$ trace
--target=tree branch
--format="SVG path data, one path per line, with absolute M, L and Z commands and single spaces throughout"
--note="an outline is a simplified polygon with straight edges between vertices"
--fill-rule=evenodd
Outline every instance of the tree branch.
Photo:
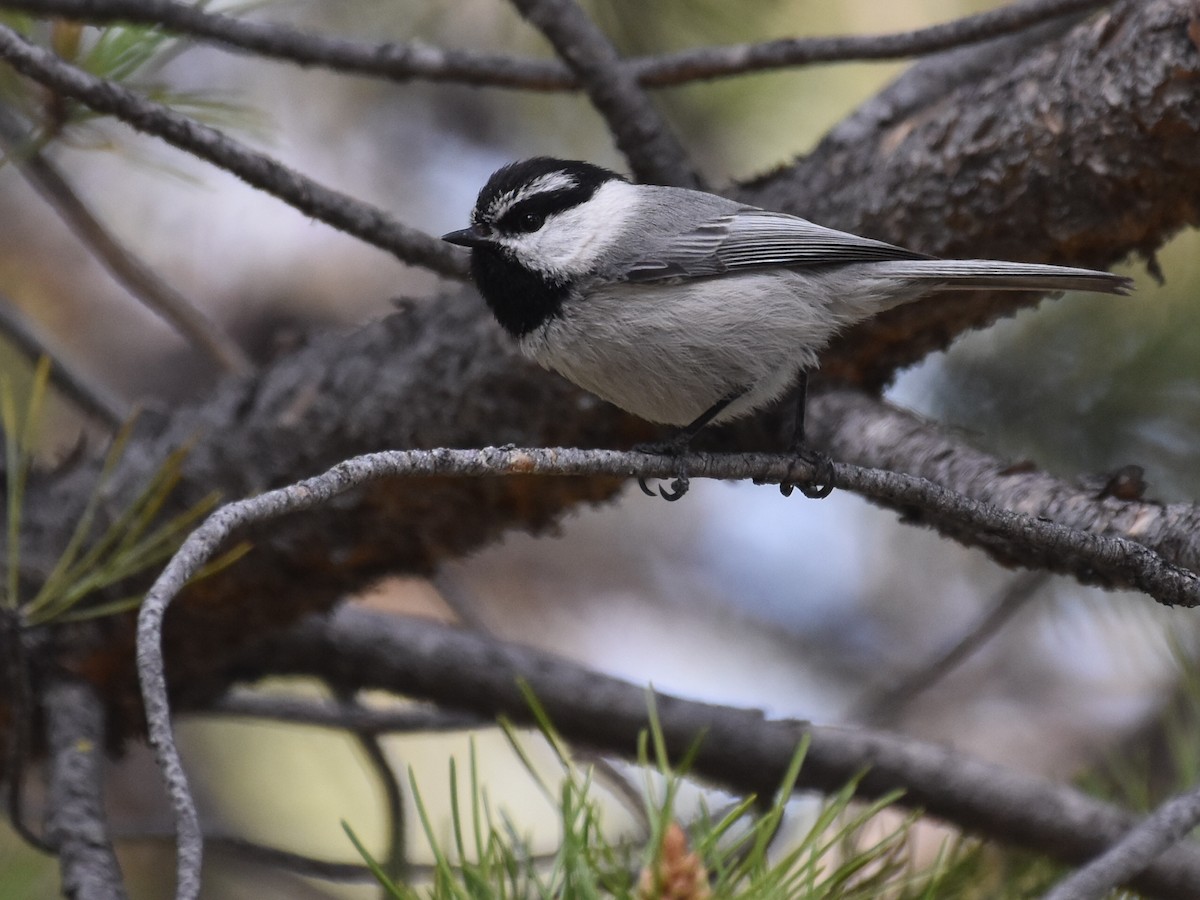
M 360 705 L 350 707 L 297 698 L 269 695 L 236 693 L 226 695 L 206 707 L 187 710 L 186 715 L 249 718 L 376 735 L 404 733 L 433 733 L 447 731 L 460 731 L 479 727 L 486 722 L 477 716 L 436 709 L 376 709 Z
M 51 384 L 69 400 L 86 413 L 115 431 L 130 414 L 131 406 L 95 382 L 94 378 L 82 372 L 72 361 L 70 356 L 54 345 L 39 328 L 22 314 L 14 302 L 8 297 L 0 296 L 0 331 L 33 366 L 44 355 L 52 364 L 49 376 Z
M 1104 268 L 1132 253 L 1148 256 L 1181 226 L 1200 224 L 1200 155 L 1195 152 L 1200 126 L 1200 50 L 1188 36 L 1192 0 L 1124 0 L 1105 15 L 1002 66 L 980 68 L 956 58 L 963 68 L 956 79 L 941 73 L 932 91 L 922 87 L 887 113 L 868 100 L 869 115 L 848 117 L 859 127 L 834 128 L 810 155 L 744 185 L 735 195 L 742 201 L 795 213 L 826 225 L 894 242 L 938 256 L 1061 262 Z M 825 376 L 873 387 L 886 383 L 897 370 L 945 347 L 962 331 L 980 327 L 1038 301 L 1032 294 L 944 296 L 894 309 L 847 331 L 821 356 Z M 920 67 L 900 85 L 929 73 Z M 884 92 L 896 100 L 903 92 L 895 87 Z
M 242 837 L 209 832 L 205 836 L 206 846 L 220 852 L 224 852 L 251 863 L 281 869 L 291 874 L 336 883 L 355 884 L 378 884 L 377 878 L 365 863 L 339 862 L 324 860 L 287 850 L 258 843 Z M 174 834 L 142 830 L 119 832 L 117 836 L 122 841 L 159 843 L 174 840 Z M 431 866 L 413 866 L 411 872 L 425 878 L 431 874 Z
M 28 182 L 55 211 L 63 222 L 83 245 L 134 298 L 162 318 L 196 348 L 203 352 L 224 371 L 237 374 L 247 374 L 254 369 L 245 353 L 187 298 L 176 290 L 117 240 L 84 203 L 64 176 L 29 140 L 16 117 L 4 107 L 0 105 L 0 145 Z
M 1200 823 L 1200 789 L 1194 789 L 1167 801 L 1094 860 L 1061 882 L 1045 896 L 1044 900 L 1099 900 L 1121 885 L 1130 882 L 1165 852 L 1186 838 Z
M 252 186 L 278 198 L 304 213 L 393 254 L 401 260 L 455 278 L 466 278 L 466 256 L 440 240 L 399 223 L 379 209 L 324 186 L 284 166 L 268 156 L 243 145 L 222 132 L 147 99 L 111 81 L 98 78 L 68 64 L 49 51 L 32 44 L 12 29 L 0 24 L 0 57 L 23 75 L 98 112 L 117 117 L 138 130 L 158 137 L 170 144 L 230 172 Z
M 386 477 L 532 475 L 634 475 L 668 478 L 687 470 L 693 477 L 748 478 L 771 483 L 810 481 L 817 474 L 814 466 L 787 456 L 690 454 L 676 457 L 630 452 L 567 449 L 489 449 L 480 450 L 387 451 L 344 461 L 322 475 L 220 507 L 189 535 L 145 596 L 138 615 L 137 662 L 149 732 L 176 813 L 180 845 L 178 887 L 179 900 L 192 900 L 198 892 L 203 839 L 172 732 L 163 649 L 163 619 L 171 602 L 238 529 L 318 506 L 355 488 Z M 1015 513 L 986 507 L 921 479 L 834 463 L 829 483 L 904 507 L 936 508 L 940 515 L 1018 547 L 1027 543 L 1030 551 L 1047 559 L 1047 565 L 1086 569 L 1102 578 L 1125 579 L 1165 603 L 1200 606 L 1200 575 L 1168 564 L 1140 545 L 1121 538 L 1102 538 Z
M 1013 466 L 1010 460 L 1000 459 L 931 424 L 923 418 L 856 391 L 840 390 L 815 395 L 810 404 L 811 438 L 835 457 L 876 469 L 902 471 L 962 493 L 982 503 L 1055 521 L 1059 524 L 1098 535 L 1124 535 L 1186 569 L 1200 572 L 1200 506 L 1124 500 L 1075 484 L 1068 483 L 1036 468 Z M 968 545 L 985 546 L 1001 562 L 1016 562 L 1005 543 L 973 529 L 964 534 L 956 523 L 942 519 L 935 510 L 906 509 L 877 495 L 874 499 L 905 513 L 907 521 L 924 524 Z M 1085 583 L 1096 583 L 1085 570 L 1073 573 Z M 1023 564 L 1033 566 L 1035 561 L 1026 557 Z
M 62 674 L 51 679 L 44 691 L 43 702 L 46 718 L 49 765 L 46 826 L 48 839 L 57 848 L 65 896 L 77 900 L 123 900 L 126 896 L 118 863 L 112 847 L 104 806 L 102 773 L 105 732 L 103 705 L 91 685 L 79 678 Z
M 869 695 L 857 703 L 855 711 L 850 718 L 880 727 L 894 724 L 920 695 L 942 680 L 998 633 L 1016 613 L 1025 607 L 1048 581 L 1048 575 L 1041 571 L 1023 573 L 1011 581 L 998 600 L 967 630 L 906 675 L 891 679 L 886 689 Z
M 1200 163 L 1192 151 L 1200 131 L 1200 92 L 1181 90 L 1200 74 L 1200 56 L 1187 36 L 1188 10 L 1181 1 L 1120 4 L 1104 41 L 1094 28 L 1074 29 L 1057 47 L 1071 78 L 1059 81 L 1046 51 L 1022 56 L 984 78 L 987 98 L 964 95 L 965 83 L 913 121 L 878 120 L 878 134 L 829 144 L 826 151 L 747 189 L 765 196 L 773 179 L 782 205 L 822 205 L 829 194 L 843 218 L 870 217 L 893 198 L 919 194 L 921 206 L 946 211 L 936 220 L 943 244 L 959 231 L 982 246 L 1026 246 L 1026 255 L 1109 253 L 1165 238 L 1200 207 Z M 656 436 L 655 430 L 520 360 L 473 293 L 465 291 L 426 303 L 403 303 L 398 313 L 357 332 L 324 335 L 248 380 L 228 380 L 205 402 L 143 425 L 111 479 L 105 507 L 115 516 L 169 452 L 186 444 L 191 448 L 180 487 L 165 514 L 182 511 L 213 489 L 235 498 L 290 482 L 352 456 L 378 449 L 514 444 L 621 447 Z M 219 666 L 247 640 L 329 605 L 387 573 L 427 574 L 439 563 L 485 545 L 513 526 L 542 530 L 575 503 L 608 499 L 621 487 L 621 478 L 427 480 L 419 486 L 385 482 L 338 505 L 248 532 L 255 546 L 253 565 L 239 563 L 193 586 L 168 619 L 165 639 L 180 707 L 210 700 L 225 688 Z M 809 426 L 813 441 L 846 463 L 909 472 L 986 504 L 1053 519 L 1057 524 L 1135 539 L 1177 566 L 1200 571 L 1200 513 L 1192 507 L 1103 498 L 1040 473 L 1024 473 L 874 399 L 843 390 L 814 398 Z M 25 559 L 53 564 L 95 483 L 100 461 L 92 459 L 29 485 Z M 111 725 L 119 735 L 139 730 L 129 624 L 118 620 L 99 639 L 86 630 L 63 642 L 87 664 L 110 674 Z M 993 152 L 1009 163 L 1009 149 L 988 144 L 994 134 L 1011 143 L 1049 184 L 1071 184 L 1048 210 L 1038 195 L 998 196 L 978 153 Z M 1016 112 L 1016 126 L 1001 118 L 973 146 L 923 127 L 956 102 Z M 925 305 L 942 312 L 888 333 L 928 348 L 956 330 L 975 299 Z M 1033 129 L 1054 141 L 1035 154 L 1023 137 L 1031 95 L 1050 111 L 1067 110 L 1081 119 L 1063 132 Z M 713 433 L 714 446 L 737 451 L 779 445 L 768 418 Z M 825 366 L 851 378 L 868 378 L 854 355 L 875 340 L 874 331 L 826 356 Z M 968 543 L 982 539 L 926 512 L 923 520 Z M 1029 210 L 1055 220 L 1055 241 L 1027 221 Z M 1105 83 L 1103 126 L 1089 124 L 1099 82 Z M 901 240 L 905 206 L 878 221 Z M 1002 560 L 1014 560 L 1011 548 L 990 533 L 986 549 Z M 881 153 L 884 137 L 898 129 L 907 136 L 892 153 Z M 1097 199 L 1109 196 L 1140 211 L 1132 223 L 1124 206 L 1109 209 Z M 1105 168 L 1078 166 L 1093 155 L 1113 162 Z M 838 171 L 857 183 L 855 191 L 837 189 Z M 953 149 L 967 160 L 951 178 Z M 916 166 L 922 139 L 931 165 Z M 922 218 L 923 241 L 940 234 Z M 1013 232 L 1003 224 L 1010 215 L 1022 224 Z
M 407 823 L 405 814 L 404 795 L 395 771 L 380 741 L 379 731 L 351 729 L 352 734 L 361 751 L 368 767 L 378 780 L 382 795 L 386 824 L 385 855 L 381 865 L 388 878 L 395 882 L 402 882 L 408 879 L 410 866 L 407 854 Z M 366 711 L 357 698 L 357 691 L 343 690 L 334 686 L 340 705 L 348 715 Z
M 702 187 L 699 177 L 688 160 L 686 152 L 607 38 L 574 0 L 511 0 L 522 15 L 543 32 L 560 56 L 575 73 L 592 103 L 603 117 L 638 181 L 694 188 Z
M 478 54 L 433 47 L 416 41 L 379 44 L 301 32 L 284 25 L 252 21 L 168 0 L 0 0 L 0 8 L 20 9 L 38 15 L 54 15 L 101 23 L 130 22 L 162 26 L 172 32 L 267 58 L 403 82 L 418 80 L 539 91 L 579 90 L 582 82 L 570 68 L 560 62 Z M 1025 0 L 990 11 L 917 30 L 892 34 L 783 39 L 760 43 L 698 48 L 675 53 L 628 59 L 625 63 L 640 86 L 658 88 L 823 62 L 885 60 L 925 55 L 994 38 L 1108 5 L 1112 0 Z
M 653 701 L 671 755 L 680 759 L 703 734 L 692 772 L 737 792 L 770 796 L 804 736 L 811 740 L 797 788 L 833 793 L 865 770 L 858 794 L 871 799 L 900 788 L 902 805 L 923 810 L 965 830 L 1021 846 L 1072 864 L 1092 857 L 1132 825 L 1134 816 L 1073 789 L 977 760 L 950 749 L 884 733 L 765 718 L 759 712 L 700 703 L 655 692 Z M 528 648 L 499 643 L 459 629 L 413 619 L 399 619 L 347 606 L 329 618 L 314 617 L 257 647 L 243 661 L 246 673 L 306 674 L 351 688 L 379 688 L 488 716 L 503 715 L 521 724 L 535 723 L 520 686 L 527 683 L 562 736 L 600 751 L 634 758 L 640 733 L 649 727 L 646 690 Z M 1134 888 L 1163 897 L 1192 897 L 1200 887 L 1200 847 L 1189 842 L 1170 849 L 1130 883 Z

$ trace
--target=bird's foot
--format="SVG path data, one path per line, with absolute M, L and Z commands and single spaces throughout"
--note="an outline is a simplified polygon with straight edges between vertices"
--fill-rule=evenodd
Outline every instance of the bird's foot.
M 668 488 L 659 487 L 654 491 L 648 486 L 645 476 L 638 476 L 638 485 L 642 492 L 650 497 L 659 496 L 669 502 L 677 501 L 689 491 L 690 483 L 686 468 L 680 460 L 677 474 Z M 639 444 L 632 449 L 636 452 L 679 458 L 686 450 L 686 443 L 674 440 L 647 444 Z
M 814 471 L 813 477 L 803 482 L 785 481 L 780 483 L 779 488 L 782 495 L 786 497 L 791 496 L 794 489 L 798 488 L 804 496 L 810 499 L 825 499 L 834 489 L 833 481 L 834 475 L 832 461 L 828 455 L 808 447 L 800 446 L 792 451 L 799 460 L 812 467 Z

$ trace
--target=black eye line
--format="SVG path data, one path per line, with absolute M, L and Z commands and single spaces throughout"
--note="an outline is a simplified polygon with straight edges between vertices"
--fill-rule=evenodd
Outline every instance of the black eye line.
M 540 193 L 522 200 L 515 204 L 496 220 L 495 228 L 507 232 L 528 233 L 539 229 L 549 215 L 566 210 L 588 199 L 594 192 L 594 188 L 575 187 L 568 189 Z

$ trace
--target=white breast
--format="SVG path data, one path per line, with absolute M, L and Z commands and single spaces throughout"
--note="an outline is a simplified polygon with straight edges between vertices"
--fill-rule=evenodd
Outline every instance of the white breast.
M 817 350 L 827 342 L 836 324 L 827 313 L 817 317 L 813 304 L 800 298 L 794 272 L 775 272 L 648 288 L 613 284 L 569 303 L 562 314 L 520 341 L 523 351 L 542 365 L 556 371 L 583 388 L 648 421 L 677 425 L 689 424 L 725 396 L 741 390 L 746 393 L 714 421 L 725 421 L 748 413 L 783 395 L 794 383 L 800 369 L 815 367 Z

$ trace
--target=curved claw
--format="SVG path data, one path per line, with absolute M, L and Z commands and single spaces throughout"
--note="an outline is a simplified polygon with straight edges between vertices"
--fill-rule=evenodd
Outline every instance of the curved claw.
M 779 488 L 782 495 L 786 497 L 791 496 L 794 489 L 798 488 L 805 497 L 811 499 L 823 499 L 829 496 L 834 489 L 833 480 L 833 468 L 830 458 L 822 453 L 804 449 L 796 451 L 801 459 L 813 466 L 815 471 L 813 479 L 805 483 L 784 482 L 780 483 Z
M 827 483 L 824 484 L 817 483 L 810 485 L 796 485 L 807 499 L 823 499 L 829 496 L 834 489 L 834 485 Z
M 656 493 L 647 486 L 645 476 L 639 476 L 637 480 L 640 490 L 646 495 L 650 497 L 656 496 Z
M 673 480 L 669 490 L 660 487 L 658 493 L 665 501 L 672 502 L 679 500 L 688 492 L 690 485 L 687 475 L 681 475 Z

